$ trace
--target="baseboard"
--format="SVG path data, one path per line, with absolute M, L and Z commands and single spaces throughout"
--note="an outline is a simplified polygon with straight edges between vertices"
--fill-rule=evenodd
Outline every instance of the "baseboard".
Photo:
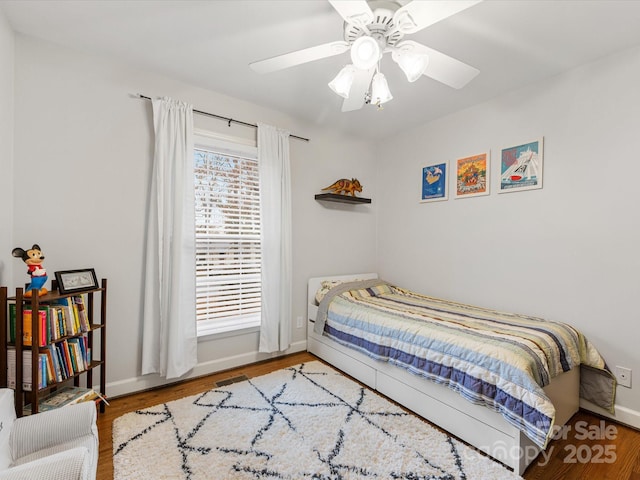
M 302 340 L 294 343 L 286 351 L 267 354 L 256 351 L 249 352 L 234 356 L 209 361 L 198 364 L 190 373 L 179 379 L 181 381 L 206 375 L 282 356 L 306 350 L 307 344 L 306 340 Z M 176 382 L 176 380 L 167 380 L 162 378 L 158 375 L 151 374 L 107 383 L 106 387 L 108 398 L 113 398 L 154 388 L 169 385 Z
M 597 415 L 609 418 L 620 423 L 636 429 L 640 429 L 640 411 L 634 410 L 623 406 L 615 405 L 615 414 L 612 414 L 606 410 L 586 400 L 580 399 L 580 407 Z

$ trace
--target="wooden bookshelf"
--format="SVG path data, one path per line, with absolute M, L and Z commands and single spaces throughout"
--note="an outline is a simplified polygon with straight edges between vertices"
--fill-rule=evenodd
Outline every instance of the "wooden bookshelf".
M 17 288 L 14 296 L 9 297 L 7 287 L 0 287 L 0 347 L 2 351 L 0 357 L 0 386 L 14 388 L 16 397 L 16 412 L 18 416 L 23 416 L 25 407 L 29 405 L 32 413 L 38 413 L 38 404 L 41 399 L 55 394 L 58 390 L 68 386 L 81 387 L 94 390 L 104 397 L 106 388 L 106 319 L 107 279 L 102 279 L 101 286 L 93 289 L 63 294 L 58 293 L 55 279 L 50 293 L 40 296 L 35 290 L 30 298 L 25 298 L 23 288 Z M 30 342 L 23 341 L 25 326 L 31 329 Z M 31 322 L 23 323 L 25 309 L 31 311 Z M 99 374 L 99 385 L 94 385 L 93 373 L 97 370 Z M 83 297 L 83 303 L 74 303 L 74 297 Z M 99 411 L 104 412 L 105 405 L 101 402 Z M 82 318 L 78 311 L 84 311 Z M 58 313 L 63 308 L 63 314 Z M 72 327 L 69 322 L 75 322 Z

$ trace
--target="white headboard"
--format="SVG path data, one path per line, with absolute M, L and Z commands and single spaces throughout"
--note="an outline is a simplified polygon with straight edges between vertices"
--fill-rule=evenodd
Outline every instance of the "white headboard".
M 320 286 L 323 281 L 333 280 L 346 281 L 350 281 L 372 279 L 378 278 L 377 273 L 362 273 L 358 274 L 339 275 L 320 277 L 316 277 L 308 279 L 308 320 L 315 321 L 318 306 L 315 304 L 315 295 Z

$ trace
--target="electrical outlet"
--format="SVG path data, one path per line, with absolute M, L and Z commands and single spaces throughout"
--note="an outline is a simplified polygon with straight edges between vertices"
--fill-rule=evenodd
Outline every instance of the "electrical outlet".
M 626 367 L 616 366 L 615 369 L 615 373 L 618 384 L 625 387 L 631 388 L 631 384 L 632 370 Z
M 303 317 L 301 316 L 297 316 L 296 321 L 296 327 L 298 328 L 302 328 L 303 326 Z

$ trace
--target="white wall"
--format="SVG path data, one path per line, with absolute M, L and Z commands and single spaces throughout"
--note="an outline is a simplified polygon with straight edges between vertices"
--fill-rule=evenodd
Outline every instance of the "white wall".
M 340 176 L 359 177 L 366 188 L 363 193 L 375 195 L 371 146 L 320 130 L 285 115 L 128 66 L 81 54 L 20 35 L 16 37 L 15 74 L 15 246 L 39 243 L 46 256 L 45 266 L 51 277 L 56 270 L 94 267 L 99 276 L 109 278 L 107 393 L 112 396 L 159 384 L 161 380 L 155 375 L 140 377 L 142 279 L 144 232 L 153 144 L 151 102 L 130 97 L 131 92 L 152 96 L 169 96 L 193 103 L 194 108 L 253 123 L 261 121 L 289 129 L 292 133 L 312 139 L 309 143 L 291 139 L 293 198 L 294 301 L 293 350 L 305 349 L 306 330 L 295 326 L 295 316 L 306 316 L 306 279 L 317 274 L 372 270 L 375 265 L 375 206 L 346 210 L 324 208 L 312 196 Z M 192 374 L 201 374 L 269 357 L 257 354 L 258 336 L 253 334 L 199 342 L 199 365 Z M 255 130 L 196 115 L 196 127 L 215 129 L 227 135 L 255 138 Z M 13 284 L 18 285 L 28 280 L 21 267 L 15 269 Z M 5 251 L 0 251 L 2 261 L 20 261 L 7 256 Z
M 636 176 L 638 160 L 640 49 L 636 48 L 576 69 L 565 74 L 425 125 L 381 145 L 378 161 L 379 201 L 378 263 L 382 277 L 421 292 L 498 309 L 519 312 L 567 322 L 581 329 L 602 353 L 611 367 L 618 365 L 630 367 L 640 376 L 640 358 L 637 354 L 640 316 L 636 301 L 640 292 L 640 225 Z M 500 148 L 544 137 L 544 189 L 497 195 L 495 174 L 491 196 L 419 204 L 421 168 L 428 163 L 449 160 L 451 169 L 456 159 L 491 149 L 494 174 L 499 170 Z M 630 389 L 617 387 L 618 418 L 640 426 L 640 380 Z
M 13 245 L 12 229 L 13 219 L 13 138 L 14 131 L 13 124 L 13 88 L 14 66 L 14 34 L 3 13 L 0 9 L 0 226 L 0 252 L 8 252 L 9 256 L 4 255 L 0 256 L 0 285 L 6 285 L 12 275 L 13 262 L 9 260 Z
M 0 238 L 0 265 L 13 263 L 13 287 L 28 280 L 9 249 L 39 242 L 45 251 L 47 271 L 91 267 L 109 280 L 108 392 L 111 396 L 161 383 L 155 376 L 140 377 L 140 319 L 144 230 L 152 150 L 151 104 L 129 97 L 130 93 L 166 95 L 192 102 L 196 108 L 252 122 L 262 121 L 290 129 L 293 133 L 311 138 L 310 143 L 291 140 L 293 180 L 294 316 L 305 316 L 306 279 L 311 276 L 376 270 L 384 277 L 419 291 L 472 303 L 565 321 L 579 327 L 600 350 L 611 366 L 624 365 L 640 373 L 640 361 L 635 353 L 639 315 L 633 301 L 638 292 L 640 259 L 636 253 L 640 238 L 634 183 L 639 96 L 635 81 L 640 75 L 640 49 L 630 50 L 437 121 L 373 146 L 313 127 L 282 114 L 105 59 L 91 57 L 18 35 L 15 39 L 15 83 L 3 68 L 14 64 L 13 47 L 0 47 L 0 101 L 15 104 L 15 119 L 0 111 L 0 121 L 14 129 L 13 200 L 0 188 L 0 195 L 13 209 L 3 207 L 0 220 L 15 218 L 12 239 Z M 420 170 L 427 162 L 450 160 L 491 148 L 496 171 L 500 147 L 540 137 L 545 136 L 545 185 L 543 190 L 496 195 L 420 205 Z M 200 343 L 198 374 L 266 357 L 257 354 L 257 334 Z M 373 203 L 368 206 L 322 205 L 312 195 L 338 177 L 359 177 Z M 637 419 L 640 388 L 618 388 L 618 411 Z M 196 116 L 197 125 L 237 136 L 255 136 L 254 130 Z M 303 348 L 305 331 L 294 327 L 294 348 Z M 7 144 L 2 142 L 2 185 L 6 185 L 5 166 Z M 13 42 L 13 33 L 0 21 L 0 35 Z

